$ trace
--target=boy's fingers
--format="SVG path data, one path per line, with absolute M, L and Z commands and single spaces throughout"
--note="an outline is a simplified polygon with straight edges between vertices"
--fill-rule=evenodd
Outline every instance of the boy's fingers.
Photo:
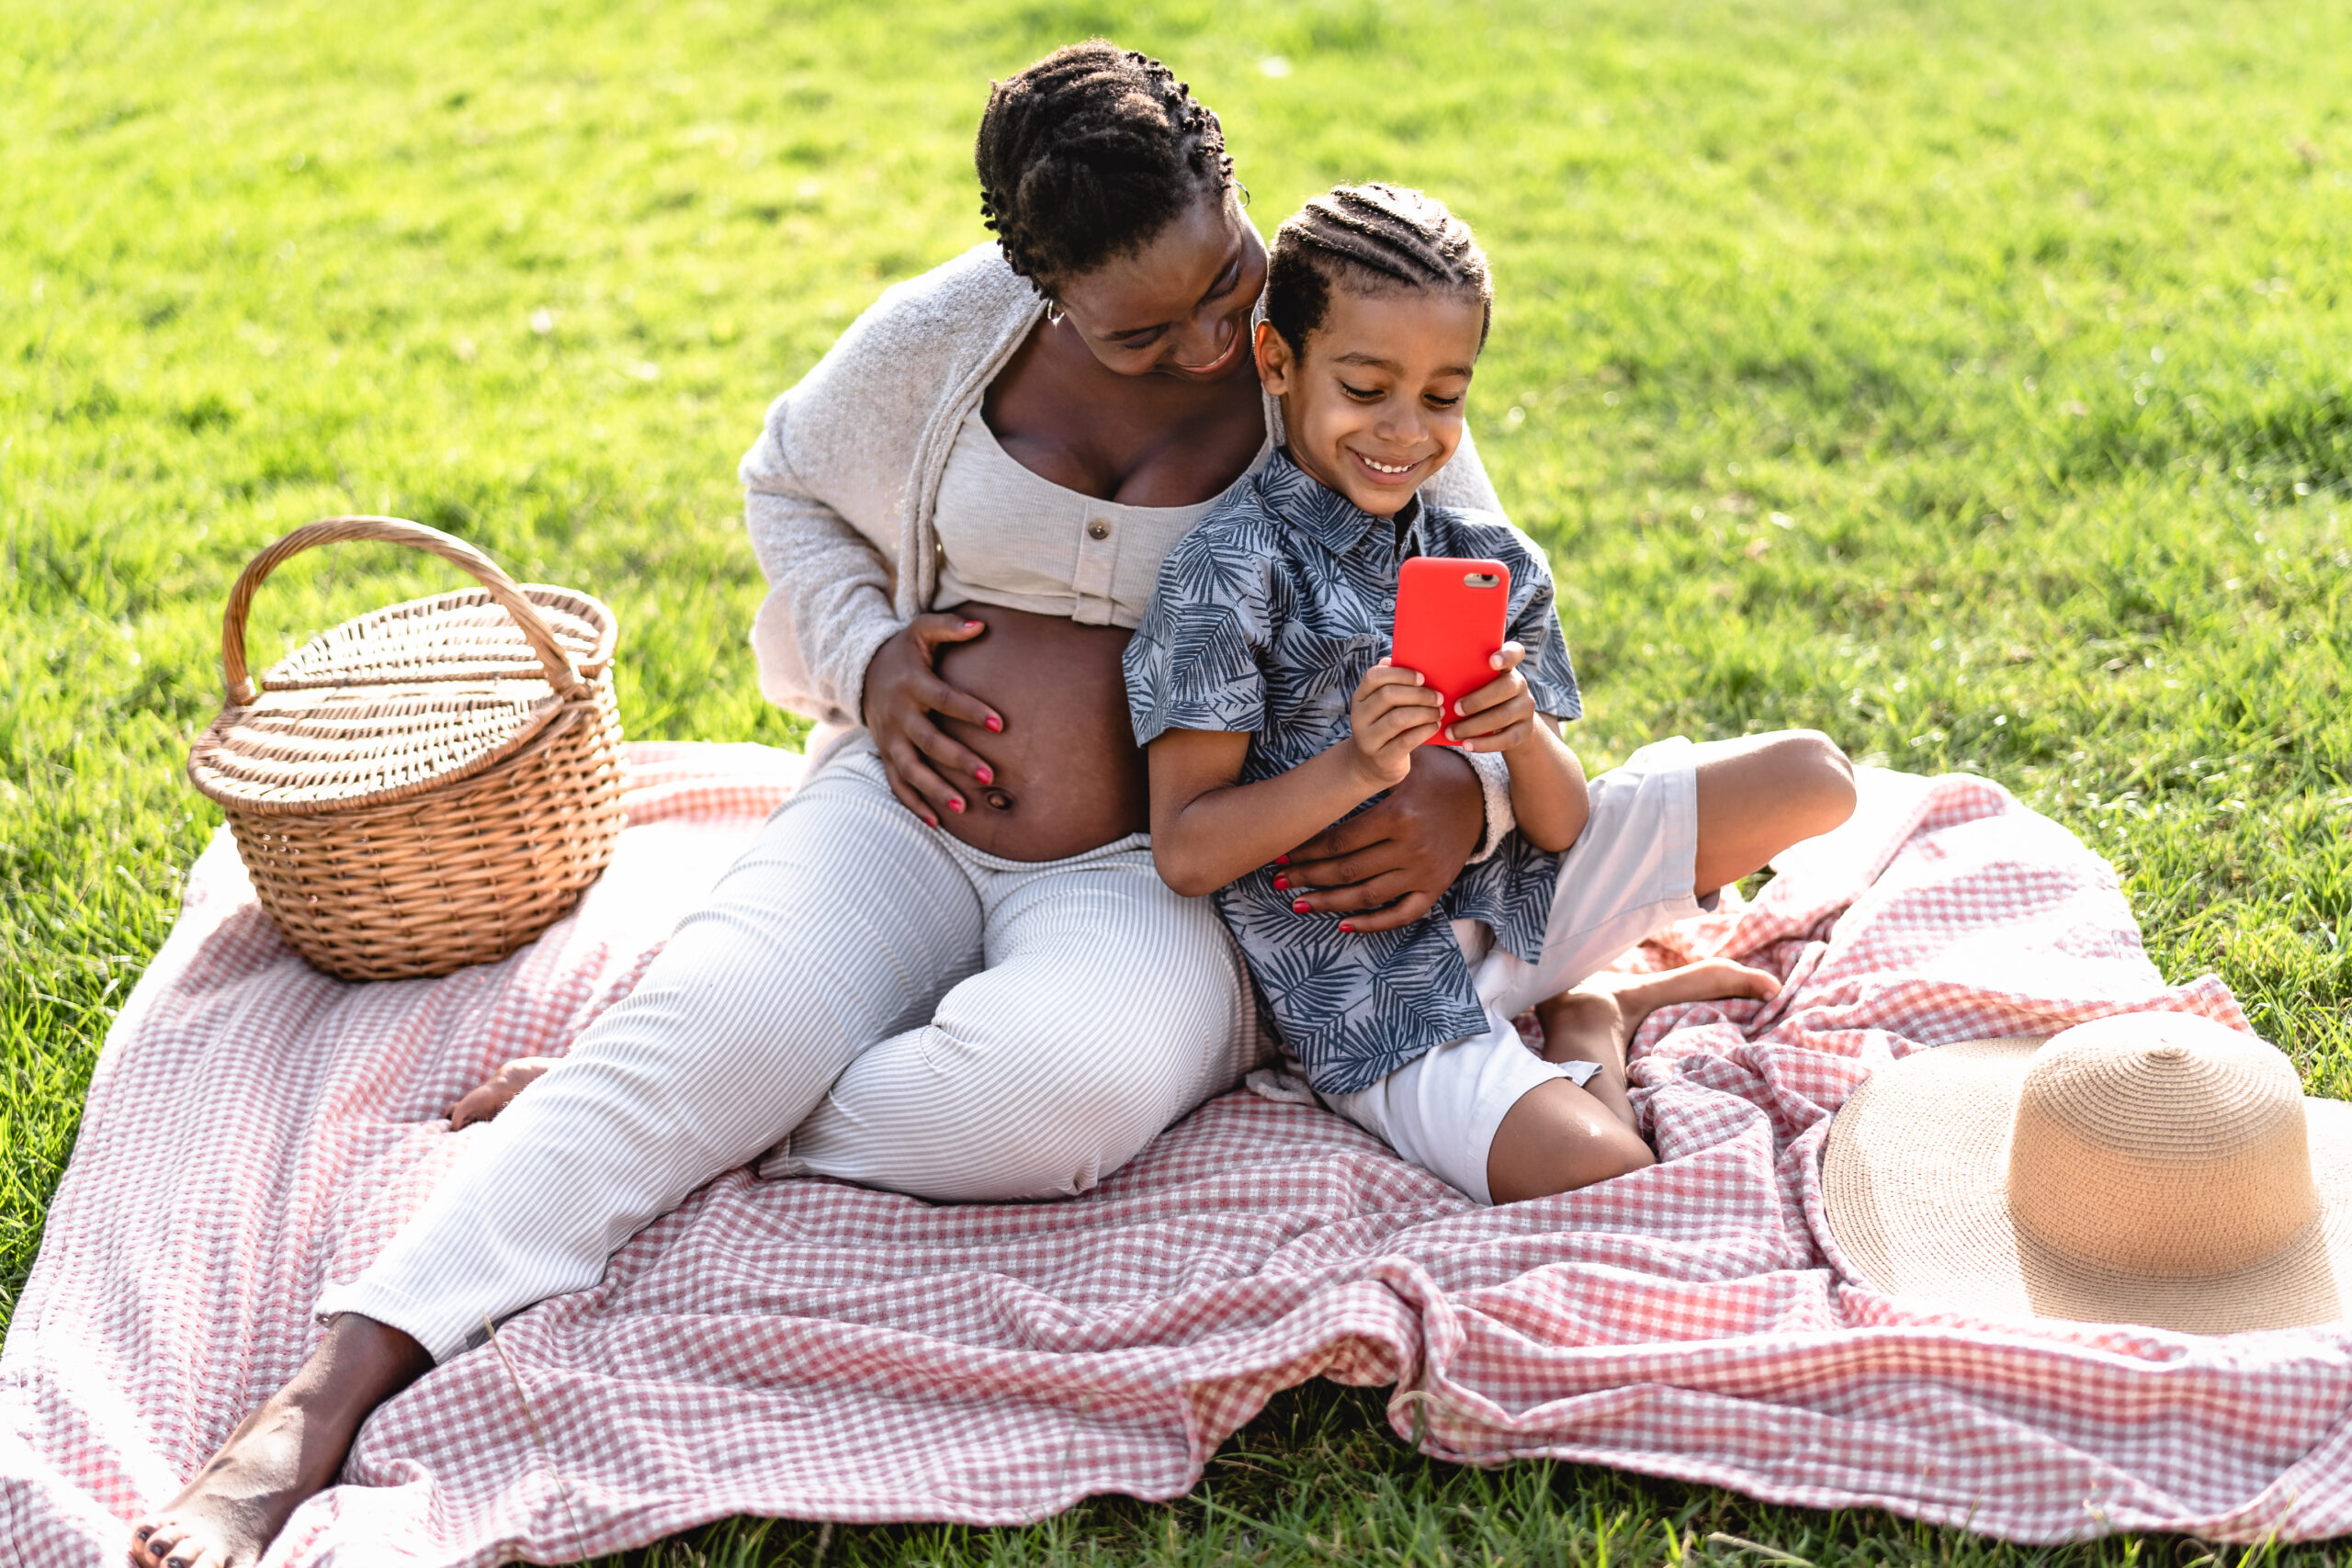
M 1474 714 L 1464 714 L 1450 727 L 1455 739 L 1464 739 L 1482 737 L 1527 723 L 1535 716 L 1532 696 L 1522 694 L 1519 697 Z
M 1432 710 L 1442 708 L 1443 698 L 1438 692 L 1423 687 L 1386 684 L 1359 693 L 1355 701 L 1367 715 L 1408 708 Z
M 1442 719 L 1442 706 L 1437 704 L 1411 704 L 1399 703 L 1366 712 L 1358 731 L 1374 739 L 1375 745 L 1400 732 L 1417 729 L 1433 733 Z
M 1490 668 L 1498 671 L 1510 671 L 1515 669 L 1524 659 L 1525 651 L 1522 646 L 1514 641 L 1510 641 L 1503 644 L 1488 660 Z
M 1367 692 L 1383 687 L 1419 688 L 1425 685 L 1424 678 L 1415 671 L 1396 667 L 1385 660 L 1369 668 L 1359 682 L 1358 692 Z
M 1513 726 L 1502 731 L 1463 740 L 1459 743 L 1467 750 L 1482 753 L 1508 750 L 1525 743 L 1532 738 L 1533 728 L 1532 724 Z
M 1422 917 L 1432 908 L 1436 900 L 1433 896 L 1423 892 L 1411 892 L 1389 908 L 1351 917 L 1348 922 L 1357 932 L 1379 931 L 1400 928 Z
M 1506 672 L 1465 695 L 1457 704 L 1458 712 L 1465 716 L 1485 710 L 1527 690 L 1526 681 L 1513 670 Z

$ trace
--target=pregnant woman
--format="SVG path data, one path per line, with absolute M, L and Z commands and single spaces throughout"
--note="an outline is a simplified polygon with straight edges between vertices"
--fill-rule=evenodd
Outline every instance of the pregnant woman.
M 940 1200 L 1010 1200 L 1082 1192 L 1245 1070 L 1261 1050 L 1246 976 L 1211 904 L 1170 893 L 1152 868 L 1143 761 L 1131 739 L 1120 660 L 1164 555 L 1220 495 L 1263 462 L 1278 438 L 1249 346 L 1267 254 L 1242 211 L 1217 120 L 1159 62 L 1097 42 L 1063 51 L 995 88 L 977 143 L 985 211 L 1000 240 L 888 292 L 773 410 L 743 468 L 752 539 L 773 588 L 754 631 L 765 694 L 821 721 L 805 783 L 622 1001 L 557 1062 L 513 1068 L 460 1103 L 458 1122 L 503 1110 L 375 1264 L 316 1303 L 329 1329 L 303 1370 L 243 1424 L 176 1499 L 135 1525 L 130 1555 L 144 1568 L 227 1568 L 254 1562 L 300 1501 L 331 1483 L 367 1414 L 508 1313 L 597 1281 L 615 1248 L 715 1175 L 764 1156 L 768 1174 L 818 1173 Z M 1318 908 L 1359 910 L 1364 925 L 1409 921 L 1508 826 L 1473 763 L 1432 749 L 1386 802 L 1300 848 L 1292 874 Z M 1781 737 L 1736 744 L 1716 760 L 1724 797 L 1803 787 L 1826 744 Z M 1781 847 L 1707 840 L 1709 775 L 1702 773 L 1700 887 L 1720 886 Z M 1438 496 L 1457 506 L 1498 505 L 1466 443 Z M 1668 997 L 1623 998 L 1626 1017 Z

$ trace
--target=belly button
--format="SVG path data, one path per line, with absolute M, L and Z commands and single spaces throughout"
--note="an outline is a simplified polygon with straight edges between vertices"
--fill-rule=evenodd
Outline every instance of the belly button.
M 989 788 L 982 793 L 982 800 L 991 808 L 1001 811 L 1012 809 L 1014 805 L 1014 798 L 1002 788 Z

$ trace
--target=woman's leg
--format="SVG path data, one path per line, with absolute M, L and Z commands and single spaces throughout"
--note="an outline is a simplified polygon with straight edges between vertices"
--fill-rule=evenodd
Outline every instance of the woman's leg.
M 830 1175 L 944 1201 L 1052 1198 L 1086 1190 L 1139 1152 L 1159 1132 L 1235 1082 L 1251 1064 L 1258 1040 L 1254 1004 L 1242 964 L 1210 900 L 1178 897 L 1157 877 L 1148 849 L 1129 849 L 1040 867 L 984 870 L 980 886 L 989 904 L 988 966 L 947 993 L 931 1021 L 859 1055 L 769 1168 Z
M 437 1191 L 366 1272 L 320 1299 L 321 1314 L 340 1314 L 307 1367 L 245 1424 L 175 1502 L 141 1523 L 132 1553 L 141 1563 L 231 1564 L 252 1562 L 301 1499 L 329 1482 L 366 1414 L 429 1364 L 458 1351 L 491 1321 L 541 1299 L 595 1283 L 612 1250 L 713 1176 L 757 1156 L 804 1117 L 858 1049 L 928 1017 L 942 993 L 980 964 L 985 915 L 969 876 L 935 834 L 894 803 L 876 770 L 846 758 L 812 780 L 677 931 L 632 994 L 586 1032 L 567 1056 L 483 1129 Z

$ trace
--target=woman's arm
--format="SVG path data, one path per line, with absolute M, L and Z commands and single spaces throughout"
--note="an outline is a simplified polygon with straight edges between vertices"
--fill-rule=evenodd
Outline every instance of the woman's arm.
M 756 557 L 771 588 L 752 628 L 763 694 L 781 706 L 835 726 L 858 725 L 865 671 L 876 650 L 901 628 L 891 604 L 891 569 L 881 549 L 815 493 L 796 471 L 787 452 L 791 393 L 774 404 L 760 435 L 738 470 L 746 494 L 746 522 Z

